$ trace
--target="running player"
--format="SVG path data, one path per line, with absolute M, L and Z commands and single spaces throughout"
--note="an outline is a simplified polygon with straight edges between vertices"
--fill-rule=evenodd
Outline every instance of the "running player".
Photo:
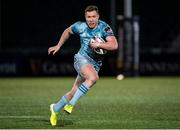
M 76 34 L 80 36 L 80 41 L 81 47 L 77 53 L 74 57 L 74 66 L 77 72 L 78 73 L 75 81 L 72 87 L 72 89 L 63 96 L 61 98 L 57 103 L 53 104 L 50 105 L 51 116 L 50 117 L 50 122 L 52 126 L 56 126 L 57 120 L 57 116 L 60 111 L 63 107 L 65 111 L 70 114 L 72 111 L 79 98 L 87 93 L 90 88 L 94 85 L 99 78 L 98 73 L 102 64 L 102 60 L 104 56 L 104 55 L 97 54 L 94 50 L 94 49 L 101 48 L 107 50 L 116 50 L 118 47 L 117 39 L 115 37 L 112 30 L 108 24 L 103 21 L 99 20 L 100 15 L 99 17 L 98 7 L 93 5 L 91 5 L 86 7 L 85 12 L 85 22 L 80 22 L 80 21 L 73 24 L 71 26 L 64 30 L 57 45 L 53 46 L 48 49 L 48 54 L 53 54 L 53 55 L 59 51 L 62 46 L 72 34 Z M 105 40 L 105 44 L 100 44 L 97 42 L 90 42 L 93 37 L 100 37 L 104 39 Z

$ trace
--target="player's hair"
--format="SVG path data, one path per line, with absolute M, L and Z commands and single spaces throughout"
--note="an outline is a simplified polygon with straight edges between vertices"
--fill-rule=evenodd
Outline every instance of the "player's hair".
M 99 13 L 98 7 L 94 5 L 90 5 L 86 7 L 85 12 L 86 14 L 86 12 L 97 11 L 95 12 Z

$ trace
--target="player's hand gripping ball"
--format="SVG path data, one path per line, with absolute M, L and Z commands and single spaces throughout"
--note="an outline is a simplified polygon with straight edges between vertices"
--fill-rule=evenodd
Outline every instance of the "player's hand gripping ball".
M 90 40 L 91 43 L 104 44 L 105 42 L 102 38 L 98 37 L 95 37 Z M 101 48 L 97 48 L 93 50 L 98 54 L 101 54 L 102 55 L 107 53 L 107 50 Z

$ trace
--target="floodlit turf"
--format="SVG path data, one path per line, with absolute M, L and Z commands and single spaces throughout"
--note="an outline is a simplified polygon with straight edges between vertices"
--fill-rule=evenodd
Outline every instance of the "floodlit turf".
M 75 107 L 73 113 L 69 115 L 61 111 L 57 125 L 55 128 L 60 129 L 75 129 L 82 128 L 93 129 L 97 128 L 108 129 L 118 128 L 129 129 L 129 128 L 136 129 L 142 129 L 151 128 L 155 129 L 176 128 L 176 129 L 180 128 L 180 77 L 170 77 L 130 78 L 126 78 L 120 82 L 114 78 L 102 77 L 92 89 L 87 94 L 87 95 L 80 99 L 78 103 Z M 0 129 L 10 128 L 19 129 L 50 129 L 52 128 L 49 122 L 49 118 L 50 114 L 49 109 L 49 105 L 59 100 L 59 98 L 69 90 L 74 81 L 74 78 L 63 78 L 59 77 L 55 78 L 49 78 L 0 78 Z

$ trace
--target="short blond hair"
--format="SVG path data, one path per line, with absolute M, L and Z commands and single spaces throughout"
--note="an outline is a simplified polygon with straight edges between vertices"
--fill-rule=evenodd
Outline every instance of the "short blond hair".
M 86 14 L 86 12 L 97 11 L 95 12 L 99 13 L 98 7 L 94 5 L 90 5 L 86 7 L 85 12 Z

